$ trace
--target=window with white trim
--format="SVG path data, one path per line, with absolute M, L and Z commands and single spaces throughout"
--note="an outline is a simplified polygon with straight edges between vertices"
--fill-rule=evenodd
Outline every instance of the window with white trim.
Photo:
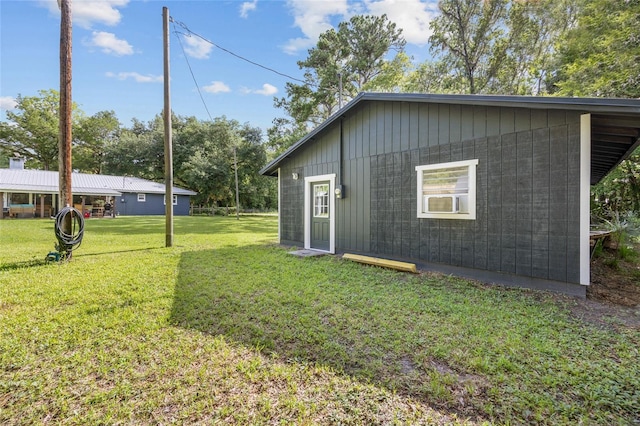
M 178 204 L 178 202 L 177 195 L 175 194 L 173 194 L 172 197 L 173 203 L 171 204 L 176 205 Z M 163 198 L 163 204 L 166 205 L 166 194 Z
M 145 202 L 146 200 L 146 194 L 144 193 L 138 193 L 137 196 L 137 201 L 140 202 Z
M 478 159 L 420 166 L 416 166 L 417 178 L 417 218 L 441 218 L 474 220 L 476 216 L 476 172 Z

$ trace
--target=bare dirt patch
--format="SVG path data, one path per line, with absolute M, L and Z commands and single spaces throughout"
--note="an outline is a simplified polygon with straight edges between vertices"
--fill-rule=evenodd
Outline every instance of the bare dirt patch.
M 640 305 L 640 261 L 637 257 L 625 260 L 618 258 L 616 252 L 606 249 L 592 261 L 591 268 L 591 285 L 588 290 L 588 299 L 611 303 L 616 305 L 627 306 L 631 307 Z
M 587 299 L 576 301 L 572 309 L 573 315 L 587 322 L 605 326 L 620 325 L 636 328 L 640 328 L 640 256 L 636 255 L 623 260 L 614 249 L 605 249 L 592 259 L 591 266 L 591 284 L 587 290 Z M 640 244 L 636 244 L 634 248 L 635 254 L 640 253 Z

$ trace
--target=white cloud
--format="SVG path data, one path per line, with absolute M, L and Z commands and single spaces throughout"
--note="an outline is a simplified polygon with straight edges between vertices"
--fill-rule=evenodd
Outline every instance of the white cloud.
M 326 1 L 289 0 L 288 4 L 294 17 L 294 25 L 300 28 L 304 37 L 289 40 L 284 47 L 284 51 L 290 54 L 294 54 L 303 49 L 312 47 L 315 45 L 320 34 L 332 28 L 330 21 L 331 16 L 347 16 L 349 12 L 349 8 L 346 0 Z
M 134 53 L 133 48 L 126 40 L 118 39 L 113 33 L 98 31 L 93 31 L 91 40 L 85 41 L 85 45 L 99 47 L 105 54 L 112 54 L 117 56 L 130 55 Z
M 156 83 L 163 82 L 163 76 L 159 75 L 155 75 L 149 74 L 145 75 L 135 72 L 122 72 L 118 73 L 108 72 L 104 75 L 111 78 L 115 78 L 119 80 L 123 80 L 132 79 L 139 83 Z
M 127 5 L 130 0 L 115 0 L 101 1 L 79 0 L 74 0 L 72 3 L 72 20 L 73 24 L 85 28 L 91 28 L 94 23 L 98 23 L 111 26 L 117 25 L 121 19 L 121 15 L 118 9 Z M 59 15 L 60 11 L 56 0 L 41 0 L 40 3 L 49 9 L 53 13 Z
M 274 86 L 270 84 L 266 83 L 264 84 L 263 84 L 261 89 L 255 89 L 243 88 L 242 91 L 245 94 L 255 94 L 267 96 L 271 96 L 276 94 L 277 92 L 278 94 L 278 89 Z
M 332 28 L 331 19 L 348 20 L 355 14 L 369 14 L 379 16 L 385 13 L 389 20 L 403 30 L 402 35 L 408 43 L 419 45 L 426 45 L 431 32 L 429 24 L 438 11 L 437 0 L 365 0 L 361 2 L 349 2 L 345 0 L 325 1 L 289 0 L 288 5 L 294 18 L 294 25 L 301 30 L 304 36 L 288 40 L 283 48 L 286 53 L 295 54 L 302 50 L 314 47 L 320 34 Z
M 13 110 L 17 106 L 17 102 L 16 101 L 13 97 L 7 96 L 2 96 L 4 97 L 0 97 L 0 110 Z
M 243 18 L 247 18 L 250 11 L 252 11 L 256 10 L 258 0 L 252 0 L 254 1 L 243 2 L 241 6 L 240 7 L 240 16 Z
M 186 53 L 190 56 L 197 59 L 207 59 L 213 47 L 212 44 L 196 36 L 184 36 L 183 39 L 187 46 L 185 49 Z
M 209 93 L 226 93 L 231 92 L 231 91 L 230 87 L 225 84 L 224 82 L 218 81 L 213 81 L 210 85 L 206 86 L 203 87 L 203 90 Z
M 438 9 L 436 0 L 365 0 L 366 7 L 369 14 L 379 16 L 386 14 L 389 20 L 394 23 L 403 30 L 402 34 L 407 43 L 415 44 L 421 46 L 426 45 L 431 34 L 431 30 L 429 26 L 430 21 L 436 16 Z

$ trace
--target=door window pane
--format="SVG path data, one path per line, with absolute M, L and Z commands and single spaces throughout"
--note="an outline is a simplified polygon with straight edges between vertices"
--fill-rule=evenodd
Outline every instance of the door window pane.
M 313 184 L 314 204 L 314 217 L 329 218 L 329 184 Z

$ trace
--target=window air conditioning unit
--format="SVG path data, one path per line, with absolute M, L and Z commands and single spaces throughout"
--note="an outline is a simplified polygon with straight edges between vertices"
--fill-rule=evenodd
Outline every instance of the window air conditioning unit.
M 459 209 L 459 195 L 436 195 L 434 196 L 424 196 L 424 213 L 458 213 Z

